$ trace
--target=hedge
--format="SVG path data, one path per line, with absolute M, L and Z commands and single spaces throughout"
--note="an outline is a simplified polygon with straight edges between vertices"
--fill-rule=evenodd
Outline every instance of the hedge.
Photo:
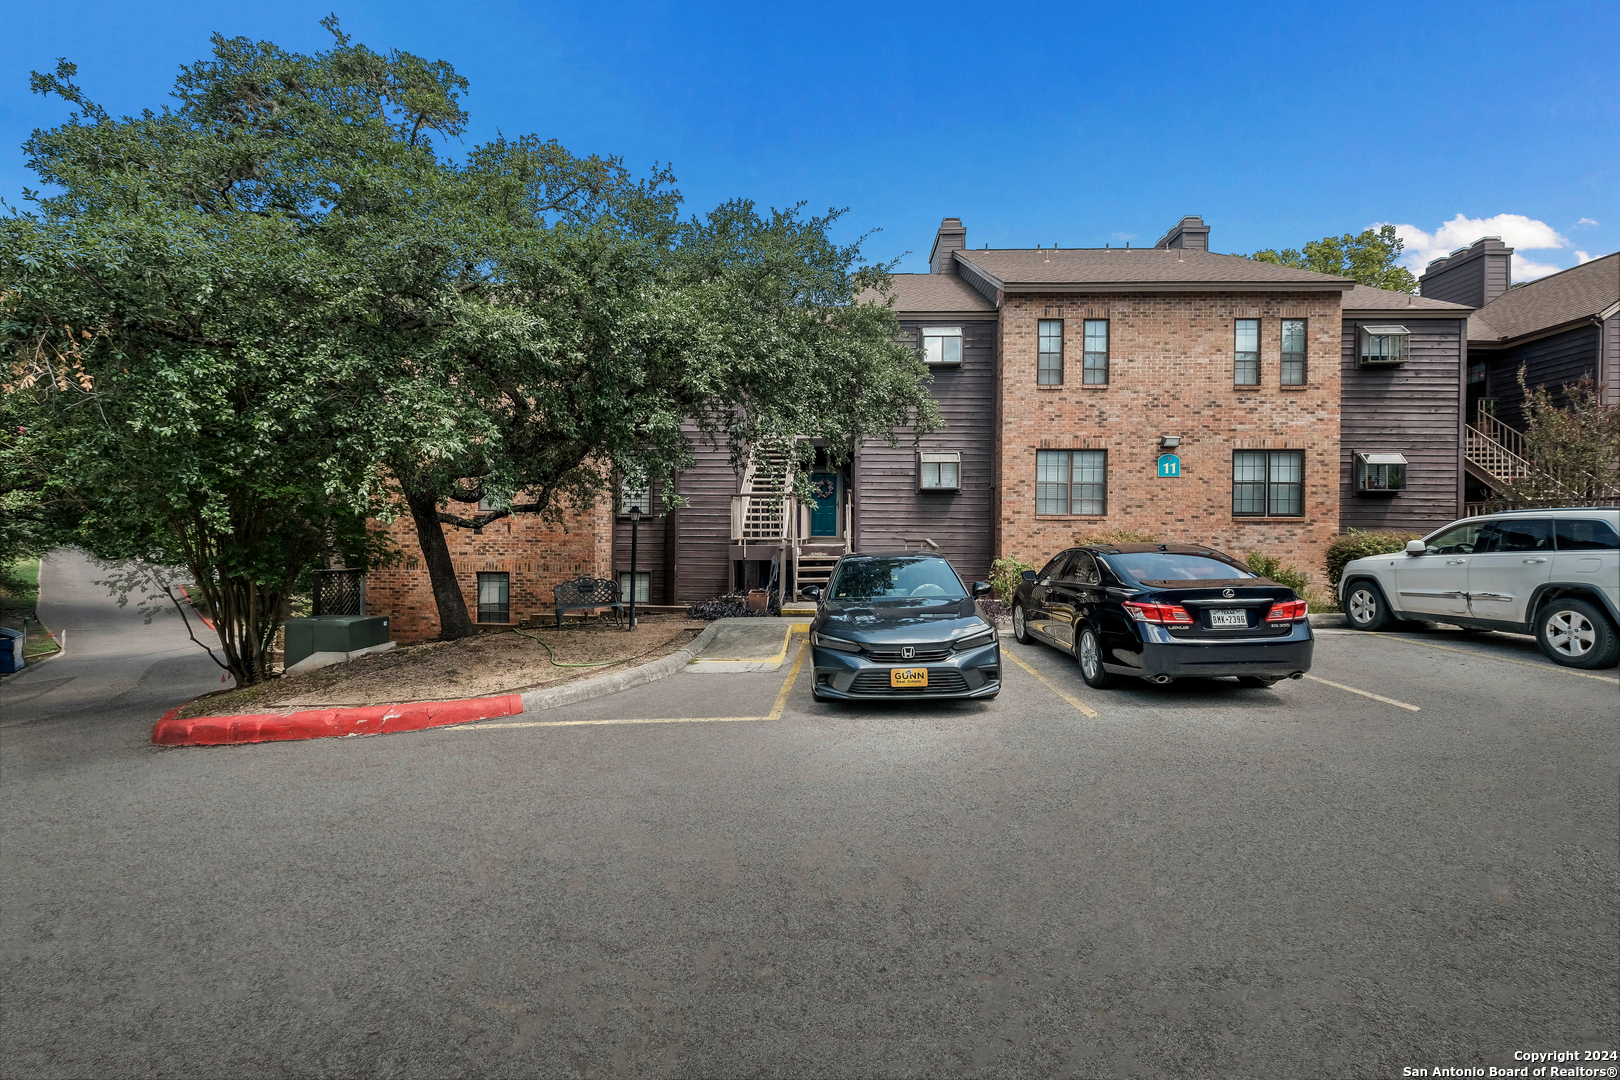
M 1422 538 L 1418 533 L 1360 532 L 1353 530 L 1332 540 L 1328 547 L 1325 558 L 1327 574 L 1330 582 L 1336 591 L 1346 564 L 1355 559 L 1375 555 L 1402 551 L 1409 540 Z

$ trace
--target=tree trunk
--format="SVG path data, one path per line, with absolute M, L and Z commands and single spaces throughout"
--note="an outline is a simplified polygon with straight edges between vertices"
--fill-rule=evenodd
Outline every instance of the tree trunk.
M 413 516 L 425 565 L 428 571 L 438 613 L 442 640 L 472 637 L 476 632 L 460 587 L 438 515 L 438 500 L 436 494 L 420 492 L 405 485 L 404 496 Z

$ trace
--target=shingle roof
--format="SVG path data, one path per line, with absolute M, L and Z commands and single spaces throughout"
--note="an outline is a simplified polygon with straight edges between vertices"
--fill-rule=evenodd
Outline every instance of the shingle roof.
M 1301 288 L 1311 290 L 1346 288 L 1353 284 L 1351 280 L 1240 257 L 1189 249 L 1036 249 L 956 250 L 955 257 L 983 271 L 993 282 L 1010 289 L 1050 286 L 1160 287 L 1176 285 Z
M 1469 319 L 1468 337 L 1471 342 L 1499 343 L 1599 314 L 1620 300 L 1620 251 L 1506 291 L 1485 306 Z
M 1344 311 L 1435 312 L 1451 312 L 1460 317 L 1473 310 L 1467 306 L 1397 291 L 1380 289 L 1360 284 L 1344 293 L 1341 306 Z
M 995 305 L 976 289 L 954 274 L 925 274 L 895 274 L 890 277 L 896 292 L 894 308 L 895 312 L 995 312 Z M 857 300 L 867 302 L 882 302 L 882 297 L 874 291 L 870 290 L 858 295 Z

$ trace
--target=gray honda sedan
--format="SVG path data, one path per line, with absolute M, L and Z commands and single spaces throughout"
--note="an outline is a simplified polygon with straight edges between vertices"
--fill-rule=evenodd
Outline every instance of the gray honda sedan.
M 941 698 L 994 698 L 1001 688 L 1001 660 L 996 630 L 977 610 L 973 598 L 989 594 L 990 585 L 978 581 L 969 592 L 948 561 L 935 554 L 907 552 L 891 554 L 850 554 L 837 562 L 826 590 L 808 585 L 800 594 L 819 603 L 812 626 L 813 694 L 817 701 L 842 700 Z

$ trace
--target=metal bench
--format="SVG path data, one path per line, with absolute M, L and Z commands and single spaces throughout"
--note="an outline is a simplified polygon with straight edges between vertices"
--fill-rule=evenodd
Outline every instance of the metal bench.
M 588 577 L 581 577 L 558 584 L 553 590 L 556 609 L 557 627 L 562 627 L 564 613 L 571 610 L 593 609 L 608 607 L 612 609 L 616 625 L 621 619 L 624 612 L 620 586 L 611 580 Z

